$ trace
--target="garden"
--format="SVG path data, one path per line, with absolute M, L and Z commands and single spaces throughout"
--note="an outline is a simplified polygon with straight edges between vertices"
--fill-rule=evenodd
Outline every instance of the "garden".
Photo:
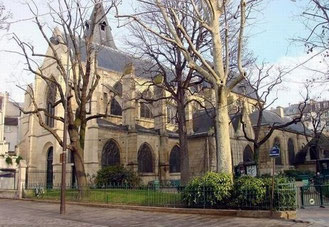
M 209 172 L 203 176 L 194 178 L 184 187 L 179 187 L 168 184 L 162 185 L 141 185 L 139 177 L 133 172 L 122 167 L 118 166 L 105 168 L 99 171 L 93 183 L 82 198 L 77 189 L 66 189 L 66 201 L 74 201 L 94 203 L 122 204 L 131 205 L 174 207 L 205 208 L 236 209 L 267 210 L 271 209 L 272 183 L 272 177 L 266 176 L 257 178 L 248 176 L 243 176 L 232 180 L 228 174 Z M 286 177 L 278 175 L 275 179 L 275 186 L 273 204 L 273 209 L 278 210 L 296 210 L 296 189 L 293 181 Z M 39 190 L 33 189 L 25 191 L 25 198 L 35 198 L 49 200 L 60 200 L 60 188 L 46 189 L 39 186 Z

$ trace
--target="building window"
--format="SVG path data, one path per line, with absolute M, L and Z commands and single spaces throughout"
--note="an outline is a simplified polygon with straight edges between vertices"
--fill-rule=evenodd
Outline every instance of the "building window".
M 120 165 L 120 151 L 118 146 L 116 142 L 112 139 L 105 144 L 105 145 L 102 152 L 102 167 L 113 166 Z
M 280 156 L 276 158 L 275 159 L 275 164 L 278 165 L 282 165 L 282 152 L 279 138 L 277 136 L 274 140 L 274 142 L 273 146 L 275 146 L 279 148 L 280 150 Z
M 88 22 L 85 22 L 85 29 L 88 30 L 89 30 L 89 26 Z
M 323 153 L 324 158 L 329 158 L 329 150 L 325 150 Z
M 250 145 L 247 145 L 244 150 L 243 153 L 243 162 L 250 162 L 254 160 L 253 153 L 252 149 L 251 149 Z
M 102 31 L 105 31 L 106 25 L 107 25 L 105 21 L 103 21 L 100 25 Z
M 54 118 L 53 118 L 55 115 L 55 107 L 54 107 L 56 100 L 56 88 L 54 83 L 48 82 L 48 88 L 46 104 L 46 125 L 50 127 L 54 127 Z
M 53 147 L 51 147 L 48 149 L 47 156 L 47 165 L 46 182 L 46 187 L 48 188 L 52 188 L 53 186 Z
M 174 106 L 170 105 L 168 105 L 167 108 L 167 123 L 176 124 L 177 122 L 177 118 L 176 114 L 177 110 Z
M 140 117 L 143 118 L 153 118 L 152 112 L 147 103 L 142 102 L 140 105 Z
M 317 147 L 314 145 L 313 144 L 310 148 L 310 159 L 312 160 L 316 160 L 317 158 Z
M 116 95 L 120 97 L 122 97 L 122 84 L 119 82 L 118 82 L 113 86 L 115 94 Z
M 141 173 L 152 173 L 153 171 L 153 162 L 152 151 L 150 147 L 147 143 L 143 143 L 139 149 L 138 154 L 138 172 Z
M 117 116 L 122 116 L 122 109 L 120 105 L 116 100 L 116 99 L 113 98 L 112 103 L 111 101 L 110 114 Z
M 289 161 L 289 165 L 293 165 L 295 161 L 295 157 L 294 144 L 292 139 L 290 138 L 288 141 L 288 151 Z
M 180 167 L 180 149 L 177 145 L 175 146 L 174 146 L 172 150 L 171 150 L 169 163 L 170 167 L 170 173 L 177 173 L 181 172 Z

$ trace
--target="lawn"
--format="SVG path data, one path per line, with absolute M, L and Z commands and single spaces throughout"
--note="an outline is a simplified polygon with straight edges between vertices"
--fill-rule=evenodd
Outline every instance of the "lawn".
M 66 199 L 69 201 L 76 201 L 87 202 L 102 203 L 123 204 L 138 205 L 161 206 L 182 206 L 181 195 L 180 193 L 174 191 L 168 192 L 158 190 L 148 189 L 90 189 L 85 196 L 80 200 L 78 191 L 73 189 L 66 190 Z M 60 200 L 60 189 L 45 189 L 43 194 L 37 198 L 35 195 L 34 190 L 27 190 L 25 193 L 25 197 L 30 198 L 34 198 L 54 200 Z

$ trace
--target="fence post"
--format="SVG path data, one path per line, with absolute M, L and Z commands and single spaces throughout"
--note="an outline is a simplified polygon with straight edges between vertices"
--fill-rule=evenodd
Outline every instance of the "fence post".
M 325 208 L 323 204 L 323 193 L 322 189 L 323 185 L 319 185 L 320 189 L 320 206 L 321 208 Z
M 23 195 L 23 191 L 25 187 L 26 170 L 26 162 L 25 160 L 21 160 L 19 164 L 18 172 L 17 185 L 17 197 L 20 199 L 22 199 Z
M 304 187 L 302 187 L 304 186 L 300 187 L 301 191 L 301 209 L 304 209 Z

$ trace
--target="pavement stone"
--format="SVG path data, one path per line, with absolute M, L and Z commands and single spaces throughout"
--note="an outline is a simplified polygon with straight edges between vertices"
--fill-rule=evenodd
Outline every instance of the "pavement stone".
M 188 214 L 178 214 L 140 211 L 116 209 L 112 208 L 91 207 L 76 205 L 66 205 L 67 214 L 63 215 L 59 215 L 59 204 L 37 202 L 16 200 L 0 199 L 0 226 L 65 226 L 69 227 L 82 226 L 80 227 L 89 226 L 109 226 L 114 227 L 125 226 L 170 227 L 204 227 L 223 226 L 231 227 L 254 226 L 261 227 L 274 226 L 279 227 L 292 226 L 296 227 L 313 226 L 323 226 L 323 225 L 304 223 L 296 223 L 292 221 L 273 219 L 243 218 L 239 217 L 219 216 Z
M 306 221 L 318 226 L 329 226 L 329 208 L 312 207 L 308 207 L 306 208 L 297 210 L 297 219 L 299 220 Z

